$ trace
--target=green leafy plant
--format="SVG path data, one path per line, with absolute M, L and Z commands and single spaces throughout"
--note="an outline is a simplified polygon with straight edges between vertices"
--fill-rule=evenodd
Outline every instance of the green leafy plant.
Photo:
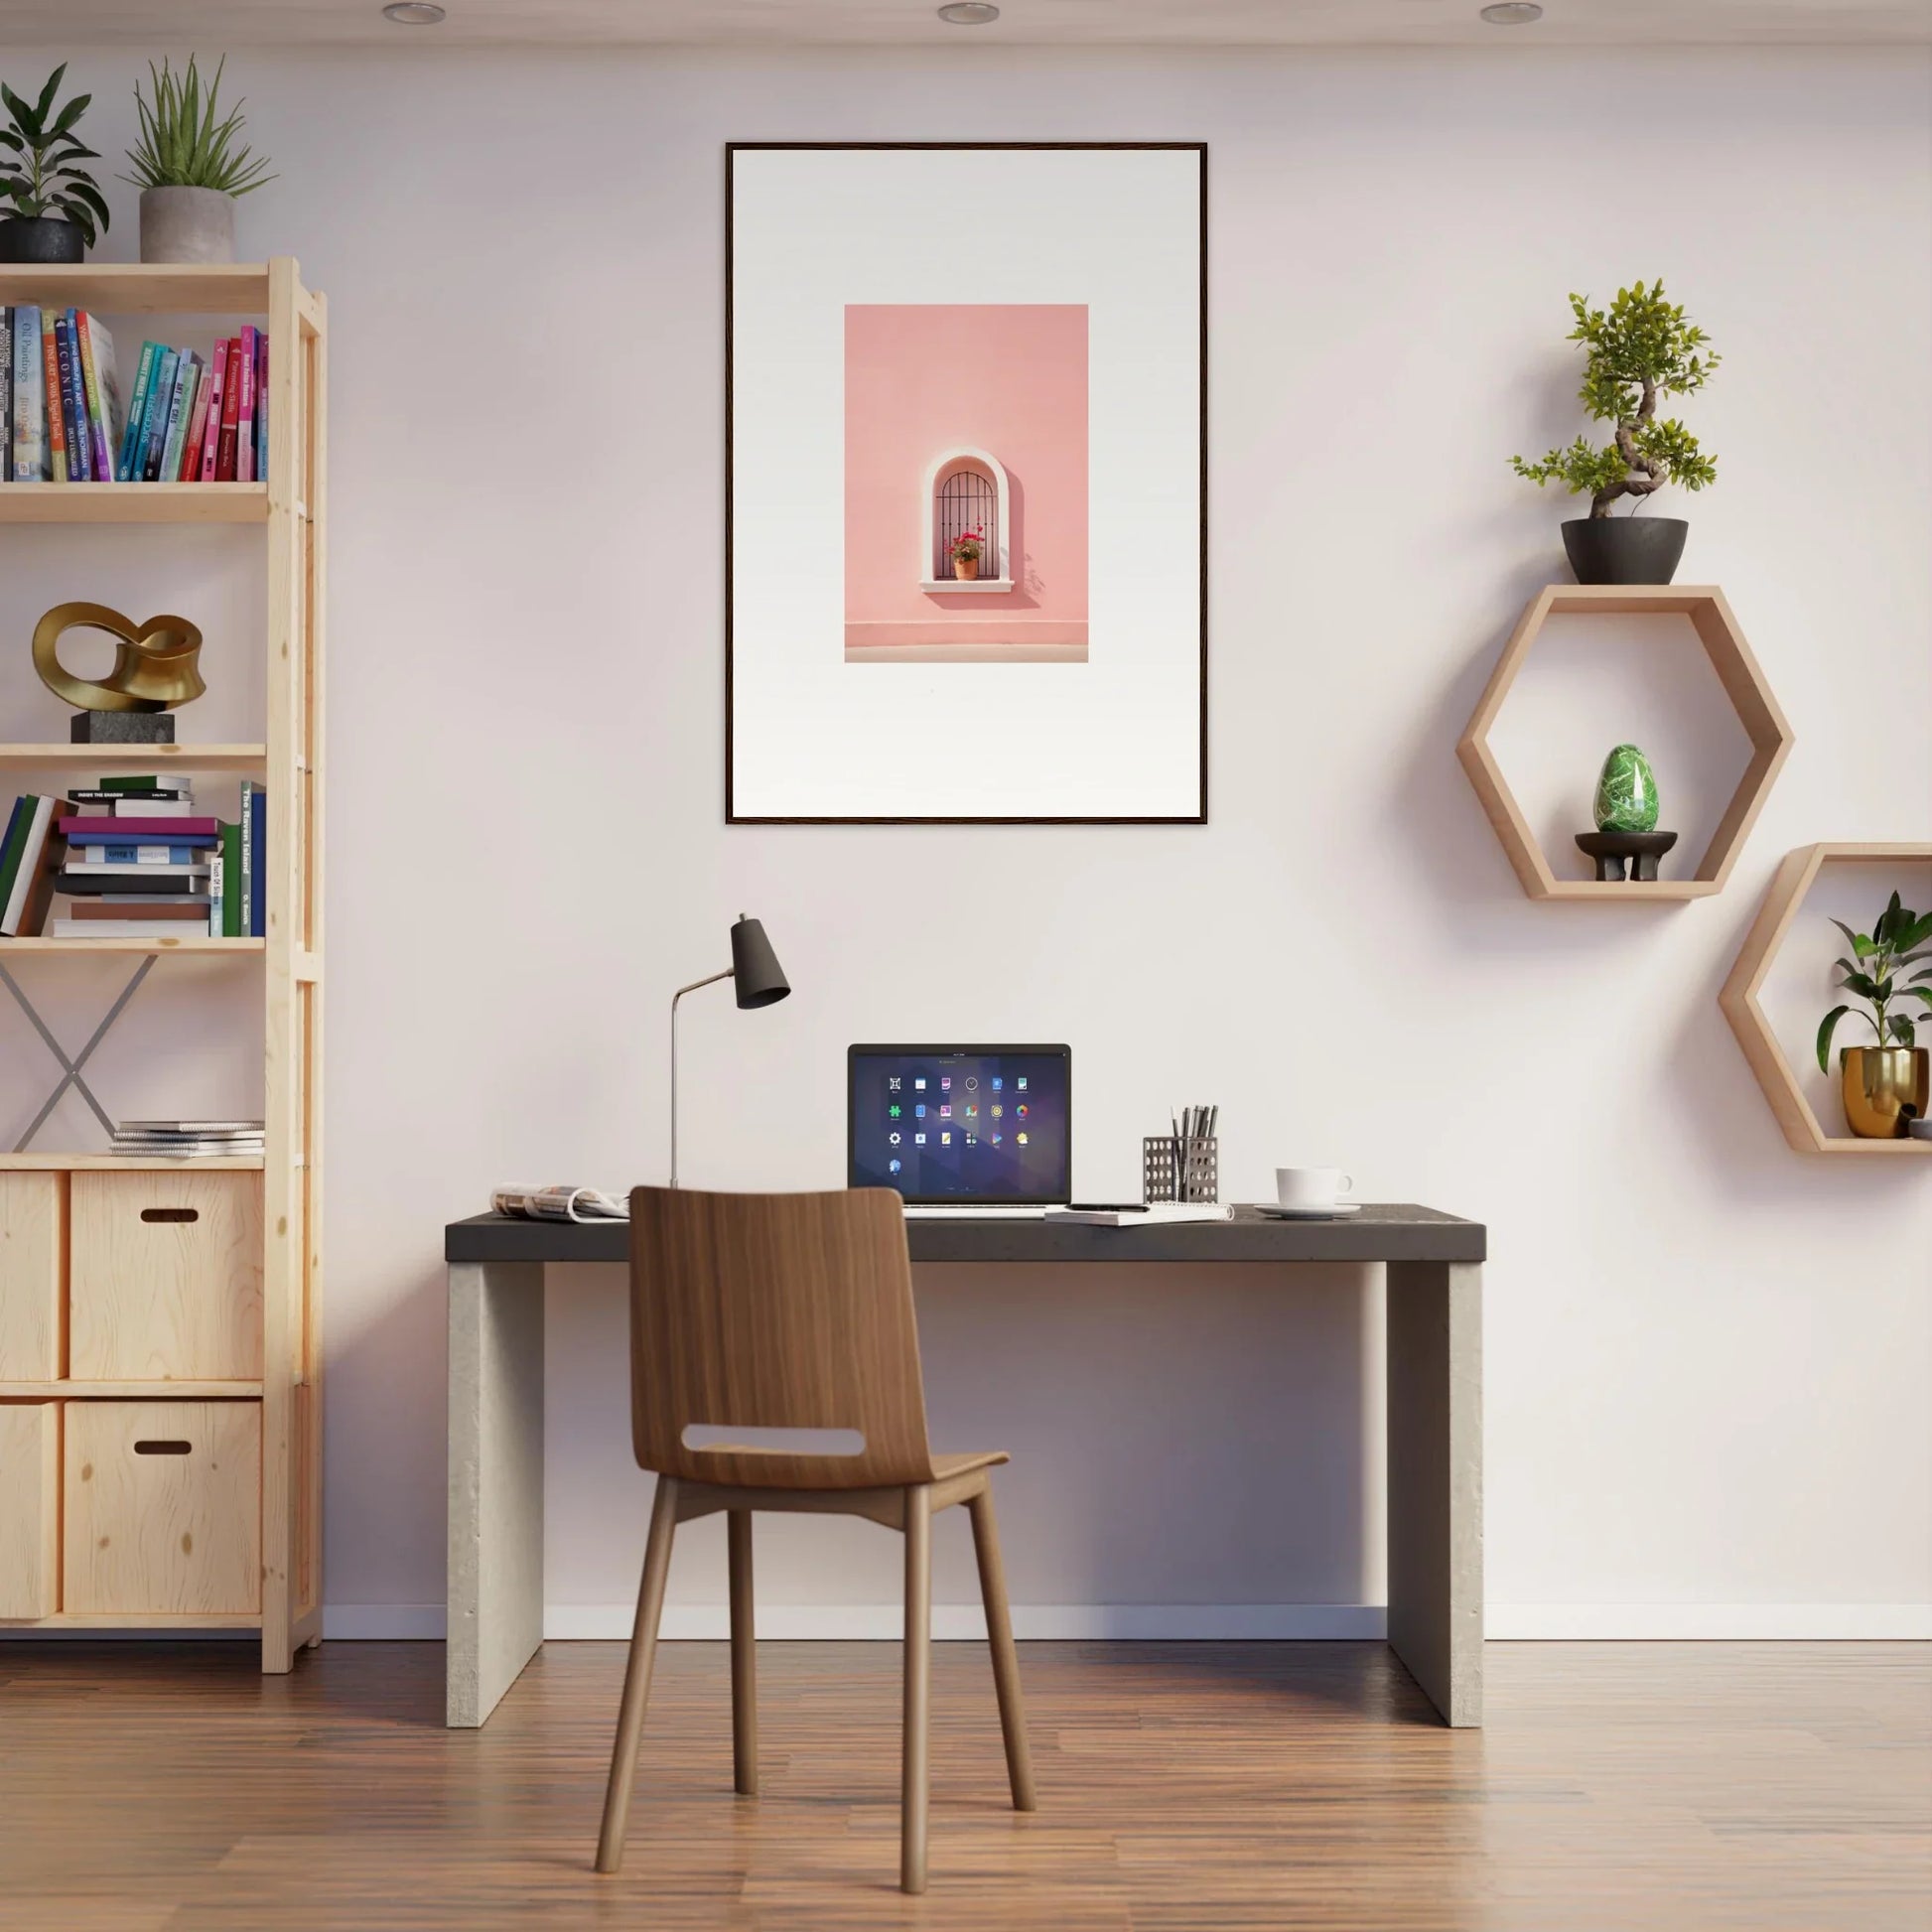
M 1868 935 L 1857 933 L 1842 921 L 1833 921 L 1851 944 L 1853 956 L 1838 958 L 1839 987 L 1855 994 L 1871 1009 L 1865 1018 L 1874 1027 L 1877 1046 L 1916 1044 L 1915 1024 L 1909 1015 L 1887 1011 L 1895 1000 L 1917 999 L 1932 1010 L 1932 912 L 1921 915 L 1903 906 L 1895 892 Z M 1829 1053 L 1837 1024 L 1853 1007 L 1844 1003 L 1826 1014 L 1818 1032 L 1817 1050 L 1821 1070 L 1830 1071 Z M 1901 986 L 1898 974 L 1916 963 L 1921 967 Z
M 237 198 L 272 180 L 266 158 L 253 158 L 250 148 L 233 146 L 245 123 L 239 100 L 226 117 L 217 121 L 217 98 L 225 58 L 205 91 L 193 55 L 181 74 L 174 73 L 165 58 L 158 72 L 151 62 L 152 103 L 136 81 L 136 101 L 140 124 L 140 140 L 127 154 L 136 174 L 122 178 L 143 190 L 170 186 L 207 188 Z
M 1695 437 L 1676 418 L 1657 419 L 1659 397 L 1695 393 L 1719 365 L 1722 357 L 1706 349 L 1706 332 L 1686 320 L 1683 308 L 1666 301 L 1662 279 L 1619 290 L 1608 311 L 1591 309 L 1584 295 L 1569 296 L 1576 325 L 1566 340 L 1585 344 L 1587 363 L 1579 396 L 1592 420 L 1616 424 L 1610 444 L 1598 448 L 1585 436 L 1535 462 L 1512 458 L 1515 473 L 1539 483 L 1560 481 L 1574 493 L 1590 493 L 1592 518 L 1606 517 L 1619 496 L 1641 500 L 1671 482 L 1695 491 L 1716 482 L 1716 459 L 1704 455 Z
M 984 533 L 978 526 L 965 531 L 949 544 L 949 555 L 954 562 L 978 562 L 983 554 Z
M 0 127 L 0 210 L 21 218 L 61 218 L 76 228 L 89 247 L 110 224 L 109 210 L 92 176 L 74 163 L 100 158 L 72 132 L 91 100 L 91 94 L 74 95 L 55 112 L 55 99 L 66 71 L 66 63 L 55 69 L 32 105 L 0 82 L 0 96 L 9 120 Z

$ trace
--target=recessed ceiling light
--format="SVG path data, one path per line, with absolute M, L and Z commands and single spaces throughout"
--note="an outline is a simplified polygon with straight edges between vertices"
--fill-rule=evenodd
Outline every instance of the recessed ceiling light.
M 1542 18 L 1545 9 L 1534 0 L 1496 0 L 1495 4 L 1486 5 L 1480 9 L 1480 18 L 1489 24 L 1501 26 L 1529 25 Z
M 385 18 L 393 23 L 412 26 L 428 26 L 442 23 L 446 17 L 446 9 L 432 0 L 391 0 L 390 4 L 384 5 L 381 10 Z
M 989 25 L 1000 17 L 1000 8 L 989 0 L 949 0 L 949 4 L 941 5 L 937 10 L 939 19 L 948 24 L 963 26 Z

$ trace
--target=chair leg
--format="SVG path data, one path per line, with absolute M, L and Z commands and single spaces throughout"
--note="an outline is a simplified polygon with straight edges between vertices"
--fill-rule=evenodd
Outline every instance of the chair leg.
M 734 1773 L 735 1789 L 740 1795 L 757 1796 L 759 1786 L 753 1552 L 753 1513 L 747 1509 L 728 1511 L 728 1538 Z
M 1029 1812 L 1037 1809 L 1015 1645 L 1012 1633 L 1004 1566 L 998 1536 L 990 1486 L 968 1500 L 1014 1809 Z
M 929 1767 L 931 1509 L 929 1485 L 910 1485 L 904 1491 L 905 1523 L 901 1837 L 901 1891 L 920 1895 L 926 1890 Z
M 657 1483 L 597 1856 L 597 1871 L 613 1873 L 621 1867 L 638 1748 L 655 1650 L 676 1522 L 678 1484 L 674 1479 L 660 1475 Z

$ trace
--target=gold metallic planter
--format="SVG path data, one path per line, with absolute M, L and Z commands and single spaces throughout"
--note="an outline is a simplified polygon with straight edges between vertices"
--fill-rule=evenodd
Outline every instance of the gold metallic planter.
M 1841 1051 L 1841 1084 L 1848 1125 L 1855 1136 L 1877 1139 L 1905 1138 L 1909 1118 L 1926 1117 L 1932 1096 L 1932 1052 L 1923 1047 L 1850 1047 Z

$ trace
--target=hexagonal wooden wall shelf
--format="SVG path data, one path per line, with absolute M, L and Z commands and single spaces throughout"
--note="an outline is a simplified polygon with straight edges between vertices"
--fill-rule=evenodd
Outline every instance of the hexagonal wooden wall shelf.
M 1457 754 L 1527 895 L 1535 900 L 1613 899 L 1685 900 L 1717 894 L 1722 888 L 1789 751 L 1793 736 L 1721 590 L 1714 587 L 1552 585 L 1533 597 L 1505 647 L 1479 703 L 1457 747 Z M 1691 877 L 1644 881 L 1600 881 L 1557 877 L 1490 749 L 1487 738 L 1547 619 L 1561 615 L 1650 615 L 1687 617 L 1752 746 L 1752 756 L 1713 837 Z
M 1932 1160 L 1932 1141 L 1872 1139 L 1826 1133 L 1757 998 L 1784 940 L 1825 865 L 1932 862 L 1932 843 L 1820 843 L 1792 851 L 1780 865 L 1757 916 L 1719 995 L 1720 1004 L 1790 1145 L 1801 1153 Z

